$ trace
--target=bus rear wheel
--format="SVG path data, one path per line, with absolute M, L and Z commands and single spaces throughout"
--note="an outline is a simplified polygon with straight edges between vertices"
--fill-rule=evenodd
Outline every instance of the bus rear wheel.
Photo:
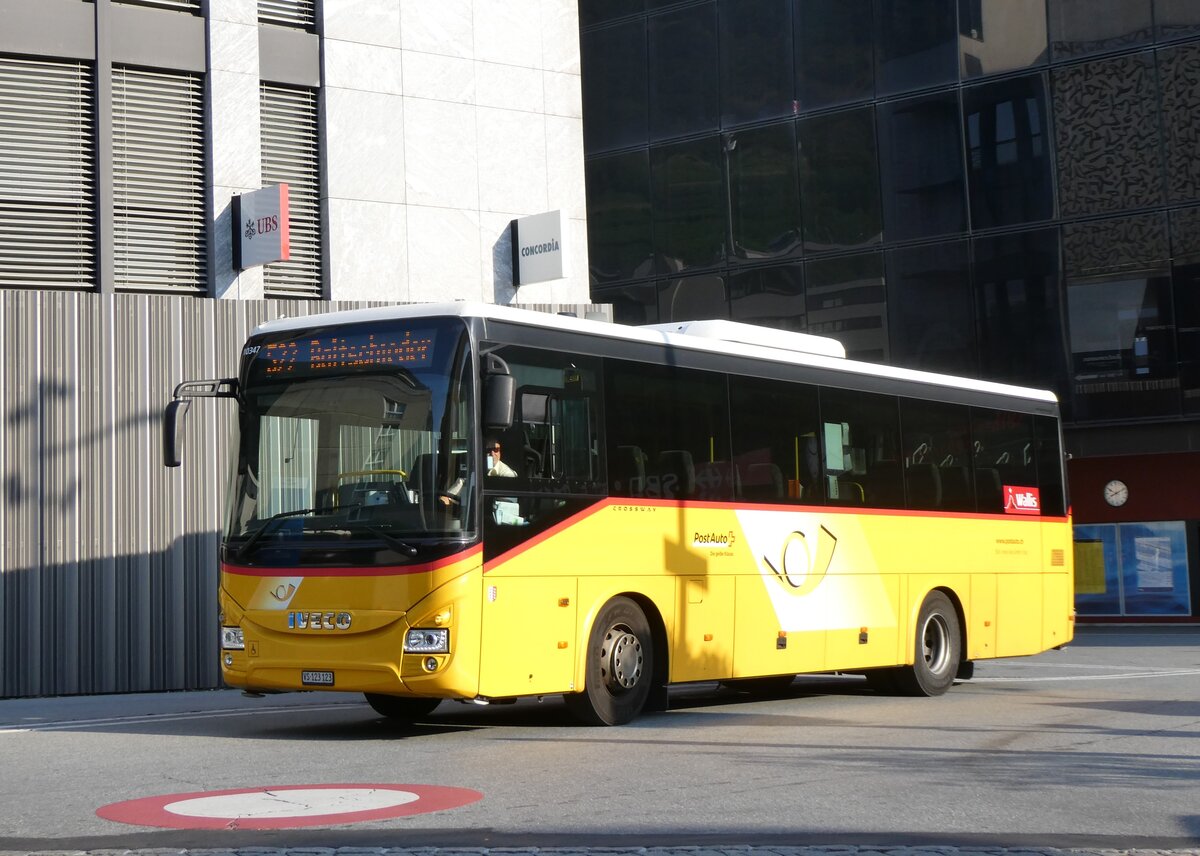
M 645 708 L 653 678 L 653 642 L 648 622 L 641 608 L 629 598 L 617 597 L 606 603 L 597 617 L 589 637 L 585 670 L 585 686 L 582 692 L 568 694 L 564 697 L 569 710 L 583 722 L 595 725 L 621 725 L 634 719 Z
M 441 699 L 429 698 L 404 697 L 373 693 L 364 693 L 366 701 L 377 713 L 391 720 L 402 723 L 410 723 L 431 713 L 440 703 Z
M 916 696 L 935 696 L 943 694 L 951 687 L 957 675 L 962 657 L 960 625 L 957 613 L 949 598 L 943 592 L 933 591 L 926 598 L 918 615 L 915 637 L 914 664 L 909 668 L 899 670 L 893 674 L 897 689 L 905 695 Z

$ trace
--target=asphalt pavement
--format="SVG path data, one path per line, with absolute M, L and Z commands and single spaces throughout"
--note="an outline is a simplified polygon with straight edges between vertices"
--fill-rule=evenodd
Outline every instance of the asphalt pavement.
M 314 847 L 275 848 L 263 847 L 199 849 L 174 849 L 166 848 L 135 850 L 112 849 L 83 851 L 73 850 L 49 851 L 0 851 L 0 856 L 1200 856 L 1200 848 L 1167 850 L 1145 849 L 1086 849 L 914 846 L 892 847 L 846 846 L 811 847 L 762 847 L 740 846 L 718 847 L 696 846 L 692 847 L 616 848 L 391 848 L 347 847 L 330 848 Z

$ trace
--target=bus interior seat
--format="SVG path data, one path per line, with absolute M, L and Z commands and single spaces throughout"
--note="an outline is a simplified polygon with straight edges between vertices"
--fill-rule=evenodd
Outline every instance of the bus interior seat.
M 706 499 L 717 501 L 730 500 L 740 494 L 740 476 L 737 466 L 728 461 L 707 461 L 696 465 L 696 484 L 699 495 Z
M 938 466 L 942 493 L 942 505 L 948 509 L 957 510 L 973 510 L 975 506 L 975 501 L 970 488 L 970 477 L 967 467 L 959 465 Z
M 907 492 L 907 504 L 909 508 L 926 509 L 936 509 L 942 506 L 942 489 L 941 476 L 939 470 L 935 465 L 927 463 L 917 463 L 908 466 L 905 473 Z
M 747 499 L 762 500 L 782 499 L 784 495 L 784 482 L 781 470 L 778 466 L 772 463 L 754 463 L 747 467 L 746 477 L 743 486 L 743 494 Z
M 994 468 L 977 468 L 975 472 L 976 484 L 976 492 L 978 503 L 978 510 L 987 513 L 998 513 L 1003 511 L 1003 490 L 999 471 Z
M 691 452 L 686 450 L 667 450 L 660 453 L 657 461 L 662 494 L 663 498 L 689 498 L 696 492 L 696 473 Z
M 873 506 L 886 507 L 904 507 L 904 497 L 900 462 L 896 460 L 879 460 L 869 465 L 863 487 L 866 491 L 865 501 Z
M 646 481 L 646 455 L 640 447 L 635 445 L 616 446 L 611 463 L 611 490 L 617 495 L 641 496 L 644 492 Z
M 865 504 L 865 494 L 863 486 L 859 482 L 846 479 L 839 477 L 838 482 L 838 497 L 836 502 L 840 504 L 846 504 L 861 505 Z

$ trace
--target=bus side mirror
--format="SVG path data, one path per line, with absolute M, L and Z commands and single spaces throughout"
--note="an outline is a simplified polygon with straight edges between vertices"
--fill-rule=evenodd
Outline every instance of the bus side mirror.
M 515 393 L 515 382 L 506 363 L 494 354 L 489 354 L 485 357 L 482 410 L 482 422 L 485 430 L 502 431 L 509 429 L 513 424 Z
M 164 466 L 173 468 L 181 465 L 180 451 L 184 419 L 191 403 L 189 399 L 175 399 L 168 404 L 165 410 L 163 420 L 163 458 Z
M 163 459 L 165 467 L 179 467 L 181 462 L 180 453 L 184 416 L 190 406 L 190 398 L 238 398 L 238 381 L 234 377 L 214 380 L 186 381 L 179 384 L 175 388 L 172 401 L 165 408 L 163 422 Z

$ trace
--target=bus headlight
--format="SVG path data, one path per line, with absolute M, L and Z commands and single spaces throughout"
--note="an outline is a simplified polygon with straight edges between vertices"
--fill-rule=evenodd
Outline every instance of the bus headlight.
M 448 643 L 449 629 L 410 629 L 406 635 L 404 649 L 406 653 L 449 653 Z
M 221 645 L 222 649 L 229 650 L 244 650 L 245 646 L 243 630 L 239 627 L 232 627 L 226 626 L 221 628 L 221 634 L 222 640 Z

